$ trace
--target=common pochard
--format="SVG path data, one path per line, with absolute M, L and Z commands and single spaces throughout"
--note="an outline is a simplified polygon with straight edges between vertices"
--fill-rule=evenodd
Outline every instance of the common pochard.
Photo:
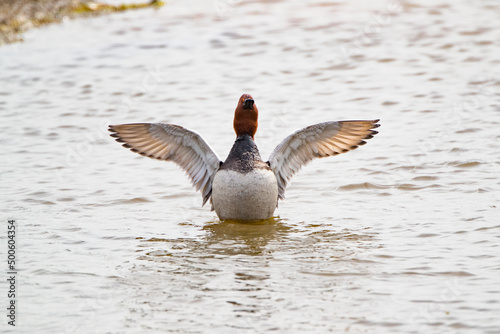
M 254 140 L 258 125 L 258 109 L 251 95 L 245 94 L 240 97 L 235 112 L 233 125 L 236 133 L 236 140 L 226 160 L 223 162 L 201 136 L 197 133 L 177 125 L 161 123 L 142 123 L 115 125 L 110 125 L 109 130 L 114 138 L 132 151 L 154 159 L 172 161 L 178 165 L 187 173 L 196 189 L 201 191 L 204 205 L 209 199 L 220 220 L 249 221 L 267 219 L 272 217 L 280 199 L 284 199 L 285 189 L 292 176 L 313 159 L 331 156 L 350 151 L 367 142 L 363 141 L 371 138 L 378 132 L 372 129 L 379 127 L 378 120 L 356 120 L 323 122 L 306 127 L 293 133 L 284 139 L 274 150 L 266 162 L 262 160 Z

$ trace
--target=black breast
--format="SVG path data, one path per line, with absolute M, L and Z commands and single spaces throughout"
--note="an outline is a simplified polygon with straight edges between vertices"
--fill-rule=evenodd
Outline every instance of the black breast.
M 221 166 L 220 169 L 234 170 L 242 173 L 246 173 L 251 171 L 257 168 L 263 168 L 270 169 L 269 165 L 261 160 L 260 154 L 256 145 L 252 138 L 248 135 L 242 135 L 237 138 L 227 158 Z

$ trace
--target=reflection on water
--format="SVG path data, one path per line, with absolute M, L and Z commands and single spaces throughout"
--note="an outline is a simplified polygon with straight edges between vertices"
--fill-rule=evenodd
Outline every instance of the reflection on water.
M 280 241 L 290 231 L 290 227 L 288 227 L 281 222 L 281 219 L 273 217 L 267 220 L 253 223 L 242 223 L 230 221 L 225 221 L 207 222 L 201 229 L 205 232 L 203 237 L 199 238 L 184 238 L 172 239 L 152 238 L 141 240 L 149 244 L 140 245 L 141 248 L 145 247 L 149 249 L 152 243 L 162 250 L 145 253 L 146 257 L 140 257 L 149 260 L 156 257 L 173 256 L 181 250 L 191 255 L 202 253 L 206 255 L 210 254 L 215 255 L 261 255 L 265 253 L 266 247 L 270 241 Z M 173 253 L 164 249 L 172 248 Z
M 268 243 L 274 241 L 278 242 L 282 240 L 291 229 L 283 224 L 279 218 L 272 218 L 259 223 L 240 223 L 228 221 L 218 222 L 205 225 L 202 229 L 207 232 L 206 239 L 206 244 L 210 251 L 223 255 L 235 255 L 239 254 L 252 255 L 260 255 L 264 254 Z
M 339 260 L 352 254 L 348 249 L 355 247 L 363 248 L 365 243 L 374 241 L 374 234 L 369 228 L 365 228 L 361 231 L 350 230 L 345 228 L 341 231 L 332 231 L 329 226 L 320 225 L 290 226 L 286 220 L 274 217 L 267 220 L 253 223 L 244 223 L 229 221 L 221 221 L 207 222 L 200 229 L 204 232 L 201 237 L 189 238 L 137 238 L 141 242 L 138 246 L 142 254 L 138 259 L 153 261 L 169 261 L 168 257 L 185 256 L 196 256 L 201 255 L 214 257 L 218 255 L 231 256 L 243 255 L 248 256 L 260 256 L 267 255 L 271 256 L 274 251 L 283 247 L 287 248 L 289 244 L 302 243 L 301 249 L 290 249 L 292 253 L 298 256 L 303 253 L 303 247 L 307 247 L 311 250 L 320 247 L 324 247 L 323 242 L 328 239 L 328 251 L 330 258 Z M 343 242 L 347 242 L 352 245 L 345 248 Z M 305 222 L 298 222 L 297 224 L 305 224 Z
M 491 1 L 333 1 L 185 1 L 176 1 L 157 11 L 142 11 L 69 22 L 32 31 L 24 43 L 0 47 L 0 141 L 5 158 L 0 164 L 2 212 L 19 222 L 20 296 L 20 333 L 44 332 L 65 333 L 213 333 L 343 333 L 500 333 L 500 292 L 498 278 L 500 134 L 499 5 Z M 259 129 L 255 137 L 264 160 L 284 137 L 300 127 L 327 120 L 381 118 L 381 131 L 367 145 L 345 155 L 313 162 L 294 177 L 277 212 L 280 218 L 254 224 L 220 222 L 191 187 L 184 173 L 172 164 L 146 159 L 121 148 L 108 136 L 107 124 L 166 121 L 198 131 L 224 160 L 234 140 L 232 120 L 236 100 L 243 93 L 252 93 L 259 107 Z

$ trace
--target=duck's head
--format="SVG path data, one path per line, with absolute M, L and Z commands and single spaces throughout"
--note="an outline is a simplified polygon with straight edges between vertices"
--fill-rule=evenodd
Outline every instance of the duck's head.
M 258 125 L 258 110 L 251 95 L 247 94 L 243 94 L 240 98 L 236 107 L 233 125 L 237 136 L 238 137 L 242 135 L 250 135 L 253 139 L 256 132 Z

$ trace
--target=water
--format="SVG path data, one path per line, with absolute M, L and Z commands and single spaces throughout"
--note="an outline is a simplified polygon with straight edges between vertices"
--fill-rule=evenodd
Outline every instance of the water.
M 28 32 L 25 42 L 0 48 L 0 140 L 3 157 L 0 168 L 2 220 L 16 219 L 18 226 L 18 323 L 15 332 L 94 333 L 307 333 L 500 333 L 499 243 L 500 99 L 500 7 L 493 1 L 450 1 L 409 3 L 359 0 L 346 2 L 254 1 L 177 1 L 159 10 L 134 11 L 103 17 L 75 20 Z M 201 207 L 201 196 L 193 191 L 186 176 L 173 164 L 147 159 L 123 149 L 107 135 L 107 124 L 164 121 L 182 125 L 201 133 L 223 160 L 234 141 L 231 118 L 240 94 L 252 93 L 260 110 L 260 125 L 256 138 L 263 157 L 268 157 L 275 146 L 294 129 L 325 120 L 381 118 L 380 134 L 354 152 L 313 162 L 294 177 L 273 221 L 250 225 L 219 222 L 213 212 Z M 6 263 L 6 227 L 3 223 L 1 261 Z M 7 304 L 5 279 L 1 280 L 2 310 Z M 3 315 L 2 332 L 12 331 Z

